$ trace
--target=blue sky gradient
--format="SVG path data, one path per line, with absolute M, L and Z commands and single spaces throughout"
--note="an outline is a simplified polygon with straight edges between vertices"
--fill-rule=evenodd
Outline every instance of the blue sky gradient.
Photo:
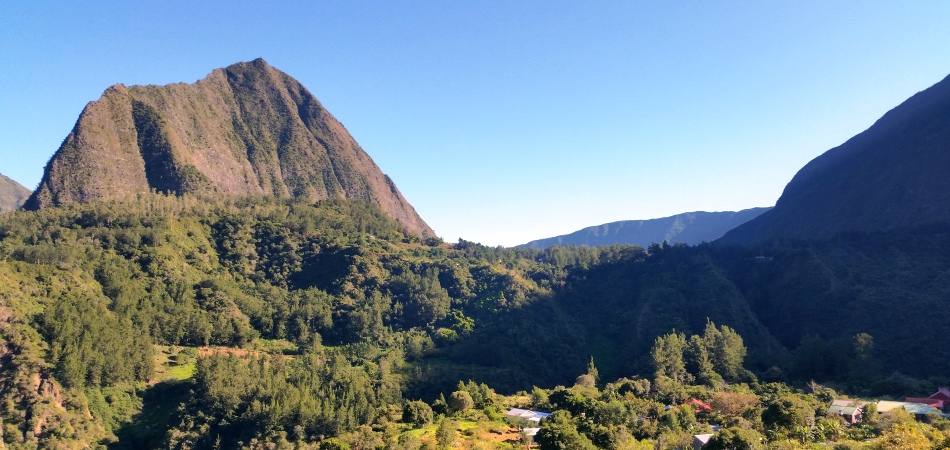
M 514 245 L 611 221 L 656 218 L 694 210 L 717 211 L 772 205 L 795 172 L 812 158 L 852 137 L 903 100 L 950 74 L 950 3 L 937 1 L 901 2 L 798 1 L 794 2 L 633 2 L 490 1 L 280 2 L 274 6 L 257 2 L 68 2 L 49 1 L 0 3 L 0 171 L 32 189 L 40 180 L 44 165 L 69 132 L 86 102 L 96 100 L 110 84 L 162 84 L 197 81 L 215 68 L 260 57 L 302 82 L 348 129 L 440 236 L 451 242 L 460 238 L 492 245 Z

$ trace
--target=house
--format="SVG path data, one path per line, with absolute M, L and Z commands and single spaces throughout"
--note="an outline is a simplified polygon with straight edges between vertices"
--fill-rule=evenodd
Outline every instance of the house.
M 896 409 L 902 408 L 905 403 L 906 402 L 888 401 L 884 400 L 877 402 L 877 411 L 880 413 L 884 413 Z
M 543 419 L 551 415 L 550 413 L 517 408 L 513 408 L 506 413 L 506 421 L 512 425 L 519 428 L 524 435 L 532 442 L 540 429 L 539 422 Z
M 711 406 L 702 401 L 695 398 L 691 398 L 683 404 L 689 405 L 692 407 L 695 413 L 708 412 L 712 410 Z
M 887 401 L 883 400 L 878 402 L 877 403 L 877 411 L 880 413 L 885 413 L 892 410 L 897 409 L 903 409 L 904 405 L 912 404 L 912 403 L 893 401 Z
M 530 442 L 534 443 L 535 441 L 535 437 L 540 430 L 540 428 L 538 427 L 531 427 L 527 428 L 523 428 L 522 431 L 527 438 L 528 438 Z
M 933 406 L 915 403 L 908 403 L 902 407 L 913 415 L 919 420 L 924 418 L 927 414 L 934 413 L 943 416 L 945 415 L 938 409 Z
M 932 406 L 924 404 L 908 402 L 886 401 L 881 401 L 877 403 L 878 408 L 878 412 L 882 413 L 897 409 L 903 409 L 911 413 L 919 420 L 923 419 L 928 413 L 935 413 L 940 415 L 946 417 L 940 410 Z
M 856 399 L 835 399 L 831 402 L 833 406 L 851 406 L 859 408 L 863 408 L 867 403 Z
M 698 435 L 693 435 L 693 450 L 701 450 L 702 447 L 707 444 L 713 435 L 714 434 L 702 434 Z
M 854 425 L 862 420 L 862 414 L 861 409 L 855 406 L 839 406 L 834 404 L 829 407 L 827 412 L 829 415 L 834 414 L 843 417 L 848 425 Z
M 917 403 L 931 406 L 941 410 L 946 410 L 950 405 L 950 388 L 946 387 L 940 387 L 937 392 L 926 398 L 916 397 L 906 397 L 905 402 Z
M 939 409 L 943 409 L 944 405 L 944 401 L 942 400 L 930 398 L 910 397 L 905 397 L 905 402 L 909 403 L 913 403 L 925 405 L 933 407 Z
M 540 412 L 517 408 L 513 408 L 506 413 L 506 421 L 507 421 L 514 426 L 527 430 L 533 428 L 538 428 L 540 420 L 551 415 L 550 413 L 544 412 Z
M 935 400 L 939 400 L 943 402 L 941 408 L 945 409 L 950 407 L 950 388 L 946 387 L 940 387 L 936 393 L 930 396 L 930 398 Z

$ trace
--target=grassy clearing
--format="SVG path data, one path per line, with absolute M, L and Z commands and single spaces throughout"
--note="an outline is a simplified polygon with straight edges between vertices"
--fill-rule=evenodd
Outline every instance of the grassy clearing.
M 166 379 L 171 379 L 179 381 L 187 380 L 193 377 L 196 370 L 196 366 L 193 362 L 188 364 L 170 367 L 166 373 L 167 377 Z
M 518 430 L 503 422 L 493 421 L 483 421 L 479 422 L 468 420 L 457 420 L 459 437 L 456 448 L 467 449 L 510 449 L 519 448 L 520 435 Z M 406 431 L 406 434 L 413 436 L 424 442 L 436 443 L 436 431 L 438 427 L 438 423 L 423 428 Z
M 166 381 L 182 381 L 190 379 L 194 376 L 196 369 L 196 365 L 199 349 L 195 347 L 167 346 L 155 345 L 154 370 L 154 374 L 149 384 L 154 384 Z
M 253 341 L 250 346 L 251 349 L 261 352 L 273 354 L 294 355 L 299 354 L 300 350 L 296 344 L 284 339 L 266 339 L 258 338 Z

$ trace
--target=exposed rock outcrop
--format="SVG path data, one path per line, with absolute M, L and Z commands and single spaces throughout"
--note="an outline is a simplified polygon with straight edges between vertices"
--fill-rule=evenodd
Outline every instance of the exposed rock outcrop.
M 30 195 L 31 191 L 10 178 L 0 174 L 0 213 L 12 211 L 20 207 Z
M 435 235 L 395 186 L 346 130 L 305 87 L 289 76 L 259 59 L 214 70 L 209 76 L 192 84 L 181 83 L 162 86 L 126 86 L 119 84 L 108 88 L 100 99 L 87 105 L 72 131 L 46 166 L 42 182 L 23 207 L 37 209 L 76 202 L 119 198 L 151 190 L 176 194 L 223 195 L 268 195 L 311 199 L 344 198 L 368 200 L 419 237 Z

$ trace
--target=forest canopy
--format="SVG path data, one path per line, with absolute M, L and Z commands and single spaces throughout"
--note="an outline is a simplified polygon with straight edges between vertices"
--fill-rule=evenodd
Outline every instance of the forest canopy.
M 656 244 L 652 246 L 552 247 L 542 250 L 489 247 L 460 239 L 457 245 L 409 234 L 370 203 L 353 200 L 304 201 L 257 198 L 222 199 L 150 194 L 119 200 L 0 215 L 0 279 L 2 364 L 4 441 L 10 443 L 102 442 L 131 447 L 201 447 L 296 435 L 311 443 L 357 431 L 407 413 L 419 425 L 436 416 L 486 408 L 486 391 L 456 386 L 462 379 L 491 385 L 491 390 L 506 394 L 561 385 L 603 386 L 603 380 L 653 378 L 667 401 L 683 397 L 679 386 L 768 381 L 799 383 L 815 379 L 858 394 L 925 394 L 947 370 L 949 344 L 925 348 L 910 346 L 911 339 L 946 343 L 928 310 L 947 283 L 940 275 L 950 262 L 950 240 L 944 227 L 917 230 L 845 235 L 822 243 L 786 242 L 760 248 Z M 880 322 L 881 313 L 921 325 L 914 333 Z M 554 420 L 569 435 L 570 416 Z M 146 432 L 138 419 L 154 423 Z

